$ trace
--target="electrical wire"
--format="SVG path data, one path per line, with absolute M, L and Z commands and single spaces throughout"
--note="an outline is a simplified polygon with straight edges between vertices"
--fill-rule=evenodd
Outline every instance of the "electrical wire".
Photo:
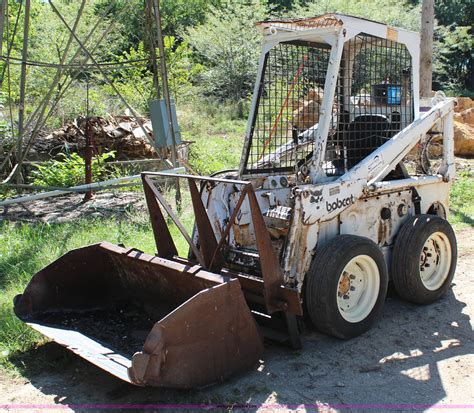
M 124 61 L 116 62 L 98 62 L 98 64 L 61 64 L 45 62 L 30 60 L 24 61 L 19 58 L 11 57 L 0 55 L 0 60 L 9 63 L 20 65 L 24 63 L 29 66 L 42 67 L 56 68 L 67 69 L 72 69 L 97 68 L 97 66 L 121 66 L 134 63 L 141 63 L 154 61 L 160 59 L 159 57 L 153 58 L 152 57 L 140 59 L 133 59 Z

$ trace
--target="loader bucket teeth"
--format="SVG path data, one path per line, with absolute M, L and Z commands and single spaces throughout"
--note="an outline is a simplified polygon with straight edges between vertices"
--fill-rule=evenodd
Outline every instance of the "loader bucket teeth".
M 251 368 L 258 360 L 263 351 L 263 344 L 254 319 L 246 302 L 238 280 L 205 271 L 199 266 L 191 266 L 176 261 L 148 255 L 139 251 L 102 243 L 69 252 L 35 275 L 22 295 L 15 297 L 14 306 L 16 315 L 38 331 L 96 365 L 121 379 L 137 385 L 184 388 L 200 387 L 221 381 L 240 370 Z

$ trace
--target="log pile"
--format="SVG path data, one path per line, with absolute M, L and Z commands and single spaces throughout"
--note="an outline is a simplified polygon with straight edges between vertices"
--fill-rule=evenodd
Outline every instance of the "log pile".
M 455 108 L 454 125 L 455 156 L 463 157 L 474 157 L 474 101 L 467 97 L 462 97 L 457 99 L 457 104 Z
M 116 151 L 116 160 L 145 159 L 158 158 L 158 154 L 150 143 L 152 136 L 152 129 L 151 122 L 146 119 L 141 119 L 149 138 L 145 134 L 135 119 L 127 116 L 107 117 L 109 118 L 95 117 L 88 118 L 81 117 L 59 129 L 52 132 L 46 136 L 39 137 L 33 145 L 28 158 L 32 161 L 40 161 L 50 159 L 60 153 L 71 152 L 82 153 L 85 147 L 87 130 L 89 130 L 92 136 L 93 145 L 98 154 L 111 151 Z

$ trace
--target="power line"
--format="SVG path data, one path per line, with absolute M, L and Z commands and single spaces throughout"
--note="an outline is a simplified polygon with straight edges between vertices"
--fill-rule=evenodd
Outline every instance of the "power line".
M 62 64 L 45 62 L 30 60 L 25 61 L 20 58 L 10 57 L 4 55 L 0 55 L 0 60 L 1 60 L 7 63 L 17 64 L 18 65 L 25 64 L 29 66 L 42 67 L 55 68 L 68 69 L 72 69 L 97 68 L 97 66 L 105 67 L 110 66 L 121 66 L 134 63 L 140 63 L 156 61 L 160 59 L 160 57 L 152 58 L 152 57 L 140 59 L 134 59 L 117 62 L 98 62 L 98 64 Z

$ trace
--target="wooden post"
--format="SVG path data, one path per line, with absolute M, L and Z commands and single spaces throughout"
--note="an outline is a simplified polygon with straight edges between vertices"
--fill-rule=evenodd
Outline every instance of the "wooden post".
M 421 39 L 420 62 L 420 93 L 421 97 L 430 97 L 433 95 L 432 88 L 432 66 L 433 46 L 434 24 L 434 19 L 435 15 L 434 10 L 434 0 L 423 0 L 422 11 L 422 24 Z
M 22 146 L 24 130 L 25 103 L 26 81 L 26 76 L 28 53 L 29 22 L 31 2 L 30 0 L 25 0 L 25 10 L 24 23 L 23 38 L 22 61 L 21 69 L 20 86 L 19 112 L 18 119 L 18 130 L 17 153 L 17 162 L 21 163 L 22 155 Z M 21 172 L 19 169 L 20 165 L 16 173 L 17 183 L 21 183 Z
M 153 33 L 153 5 L 151 0 L 145 0 L 145 20 L 146 26 L 144 43 L 150 54 L 153 78 L 154 85 L 157 99 L 161 99 L 159 76 L 158 71 L 158 66 L 156 50 L 156 44 L 155 37 Z
M 3 55 L 3 44 L 5 32 L 5 19 L 9 20 L 8 19 L 8 0 L 1 0 L 0 11 L 0 55 L 4 56 Z M 6 70 L 6 67 L 9 63 L 8 59 L 2 69 L 2 73 L 0 75 L 0 91 L 2 90 L 3 82 Z M 7 43 L 7 49 L 9 49 L 8 44 L 8 38 Z M 7 54 L 9 58 L 9 53 L 7 53 Z M 0 172 L 1 170 L 4 168 L 0 168 Z
M 90 121 L 89 98 L 89 73 L 87 73 L 86 94 L 86 136 L 85 159 L 85 184 L 92 184 L 93 179 L 92 172 L 92 163 L 93 147 L 91 126 Z M 84 198 L 85 202 L 92 199 L 93 195 L 91 190 L 85 193 Z
M 0 0 L 1 1 L 0 8 L 0 55 L 3 55 L 3 39 L 4 35 L 5 17 L 7 5 L 7 0 Z

